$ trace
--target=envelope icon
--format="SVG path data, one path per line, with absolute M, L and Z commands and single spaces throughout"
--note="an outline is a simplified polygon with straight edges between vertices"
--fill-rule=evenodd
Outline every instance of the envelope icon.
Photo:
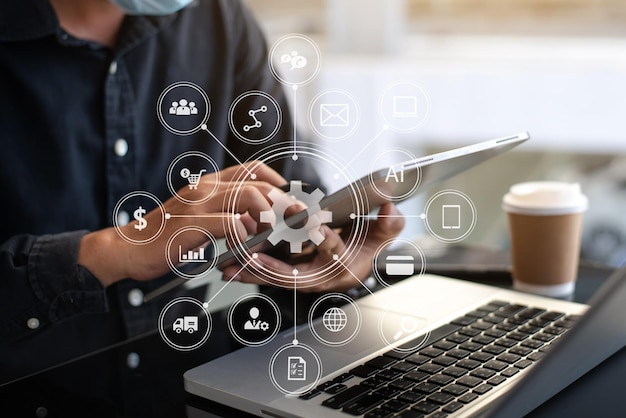
M 320 126 L 325 127 L 349 127 L 349 104 L 339 104 L 321 103 L 320 106 Z

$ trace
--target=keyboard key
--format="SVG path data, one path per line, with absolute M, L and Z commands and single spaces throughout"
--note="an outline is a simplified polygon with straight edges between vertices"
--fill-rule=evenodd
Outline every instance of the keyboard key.
M 494 355 L 498 355 L 506 351 L 506 347 L 499 345 L 490 345 L 484 348 L 483 347 L 483 352 L 489 353 Z
M 388 401 L 381 406 L 383 409 L 397 413 L 402 411 L 410 406 L 410 403 L 401 401 L 396 399 L 393 399 Z
M 357 416 L 362 415 L 371 410 L 375 408 L 384 402 L 386 398 L 376 395 L 372 394 L 363 397 L 359 399 L 347 406 L 343 408 L 343 412 L 348 414 Z
M 350 369 L 350 373 L 354 375 L 362 378 L 366 378 L 371 376 L 378 372 L 378 369 L 364 365 L 360 365 L 351 370 Z
M 471 376 L 467 375 L 469 376 L 464 376 L 458 379 L 456 383 L 462 385 L 472 388 L 482 383 L 482 379 Z
M 532 337 L 532 339 L 537 340 L 544 342 L 548 342 L 553 340 L 555 337 L 556 336 L 552 334 L 548 334 L 541 332 L 543 333 L 536 334 L 536 335 Z
M 507 334 L 507 338 L 515 340 L 519 342 L 520 341 L 522 341 L 528 338 L 530 336 L 527 334 L 522 332 L 516 331 Z
M 324 391 L 335 384 L 336 383 L 332 381 L 328 381 L 319 385 L 314 389 L 317 389 L 319 391 Z
M 426 394 L 430 394 L 436 391 L 440 388 L 440 386 L 436 384 L 428 382 L 422 382 L 418 384 L 417 384 L 413 390 L 421 392 Z
M 448 384 L 454 380 L 453 378 L 447 375 L 443 374 L 437 374 L 428 379 L 428 382 L 433 383 L 434 383 L 440 386 L 444 386 Z
M 363 385 L 372 388 L 370 389 L 375 389 L 383 386 L 387 384 L 388 382 L 387 380 L 381 379 L 375 376 L 364 380 L 364 381 L 360 383 Z
M 465 327 L 461 329 L 460 328 L 459 333 L 466 336 L 473 337 L 481 333 L 481 330 L 479 329 L 474 328 L 470 327 Z
M 440 340 L 456 331 L 461 328 L 459 325 L 451 324 L 446 324 L 436 329 L 431 331 L 428 335 L 426 341 L 423 341 L 424 337 L 420 336 L 410 341 L 399 346 L 400 351 L 406 350 L 410 350 L 419 345 L 427 345 L 435 342 Z
M 410 351 L 398 351 L 394 349 L 382 354 L 385 356 L 393 358 L 397 360 L 402 360 L 412 354 Z
M 420 354 L 413 354 L 405 359 L 405 361 L 418 365 L 420 365 L 430 361 L 430 357 L 425 356 Z
M 567 328 L 555 326 L 551 326 L 543 330 L 545 331 L 543 332 L 555 335 L 560 335 L 567 331 Z
M 433 412 L 439 408 L 439 405 L 436 404 L 431 402 L 425 401 L 421 401 L 417 403 L 410 409 L 427 414 L 429 414 Z
M 458 346 L 461 349 L 466 350 L 472 352 L 473 352 L 477 351 L 481 349 L 483 345 L 478 343 L 470 342 L 472 341 L 468 341 Z
M 531 361 L 527 359 L 523 359 L 521 360 L 515 364 L 515 368 L 516 367 L 520 369 L 524 369 L 531 365 L 532 365 L 532 361 Z
M 365 365 L 371 367 L 379 369 L 384 369 L 390 366 L 396 362 L 396 360 L 392 358 L 384 356 L 378 356 L 366 362 Z
M 421 412 L 417 411 L 409 410 L 405 410 L 395 417 L 398 418 L 424 418 L 425 414 Z
M 472 370 L 481 365 L 479 361 L 471 359 L 465 359 L 458 361 L 456 364 L 456 366 L 464 368 L 470 370 Z
M 468 393 L 458 398 L 458 401 L 462 403 L 467 404 L 473 401 L 478 398 L 478 395 L 474 393 Z
M 424 398 L 425 394 L 418 392 L 412 391 L 408 391 L 398 396 L 398 399 L 410 403 L 414 403 Z
M 470 339 L 469 338 L 469 337 L 465 335 L 463 335 L 459 333 L 456 333 L 446 338 L 447 341 L 450 341 L 455 343 L 460 344 Z
M 344 373 L 338 376 L 333 379 L 333 382 L 338 383 L 343 383 L 352 378 L 353 376 L 352 374 L 348 373 Z
M 521 359 L 521 356 L 515 354 L 509 353 L 504 353 L 502 354 L 496 358 L 497 360 L 511 364 L 515 363 L 516 362 Z
M 420 354 L 433 358 L 438 356 L 444 353 L 444 351 L 440 349 L 432 347 L 428 347 L 420 351 Z
M 438 357 L 437 357 L 432 360 L 433 363 L 436 364 L 444 366 L 449 366 L 453 364 L 457 361 L 457 358 L 446 356 L 448 355 L 442 355 Z
M 451 350 L 446 353 L 447 356 L 452 357 L 456 359 L 461 359 L 467 357 L 470 353 L 471 352 L 463 349 L 457 348 Z
M 445 412 L 439 411 L 428 416 L 428 418 L 447 418 L 448 415 Z
M 409 362 L 404 361 L 398 363 L 393 366 L 392 365 L 392 370 L 395 370 L 402 373 L 406 373 L 418 367 L 414 364 Z
M 543 346 L 544 344 L 543 342 L 536 340 L 531 339 L 522 342 L 521 345 L 522 346 L 528 347 L 533 349 L 537 349 Z
M 443 409 L 442 407 L 442 411 L 449 413 L 453 413 L 457 411 L 463 407 L 464 406 L 462 403 L 458 402 L 452 402 L 444 407 Z
M 457 378 L 466 374 L 467 370 L 456 366 L 452 366 L 445 369 L 444 369 L 442 373 L 451 376 L 455 378 Z
M 487 368 L 480 368 L 471 372 L 470 375 L 476 377 L 486 380 L 494 376 L 496 373 L 495 371 Z
M 470 355 L 469 358 L 475 360 L 482 362 L 485 362 L 493 358 L 494 356 L 493 354 L 485 352 L 477 352 Z
M 338 394 L 331 397 L 322 402 L 322 405 L 334 409 L 340 409 L 356 400 L 370 392 L 370 388 L 364 385 L 355 385 Z
M 503 322 L 505 318 L 502 317 L 492 313 L 493 314 L 488 315 L 481 319 L 492 324 L 497 324 Z
M 404 378 L 411 380 L 415 382 L 419 382 L 429 377 L 430 375 L 431 374 L 425 372 L 419 371 L 414 371 L 408 373 L 404 375 Z
M 550 311 L 540 316 L 541 319 L 548 321 L 554 321 L 564 316 L 565 314 L 560 312 Z
M 427 401 L 441 405 L 444 405 L 452 401 L 455 397 L 452 395 L 448 393 L 442 392 L 438 392 L 431 395 L 426 399 Z
M 472 339 L 472 342 L 484 345 L 487 345 L 493 342 L 494 340 L 494 338 L 484 335 L 480 335 L 475 337 Z
M 500 324 L 496 325 L 496 328 L 502 330 L 509 332 L 515 330 L 518 326 L 518 325 L 507 321 Z
M 540 352 L 536 352 L 531 354 L 527 357 L 527 358 L 533 361 L 537 361 L 543 358 L 545 354 L 545 353 Z
M 499 338 L 507 334 L 507 331 L 495 328 L 493 328 L 484 332 L 484 335 L 495 338 Z
M 374 376 L 378 378 L 389 381 L 395 380 L 403 374 L 402 372 L 395 370 L 387 369 L 389 370 L 383 370 Z
M 519 314 L 520 315 L 530 319 L 534 318 L 543 313 L 546 312 L 545 309 L 535 308 L 529 308 Z
M 299 399 L 306 400 L 312 399 L 320 395 L 322 392 L 316 389 L 313 389 L 299 396 Z
M 443 340 L 433 344 L 433 347 L 438 348 L 444 350 L 449 350 L 455 347 L 458 344 L 448 341 Z
M 465 315 L 467 316 L 460 317 L 450 322 L 453 324 L 464 326 L 470 325 L 471 324 L 477 320 L 477 318 L 476 317 Z
M 389 383 L 389 387 L 392 387 L 401 390 L 406 390 L 414 386 L 416 382 L 406 379 L 402 378 Z
M 506 378 L 502 376 L 498 375 L 497 375 L 488 380 L 487 383 L 492 384 L 490 385 L 496 386 L 506 381 Z
M 373 392 L 373 394 L 378 395 L 386 399 L 390 399 L 394 397 L 400 393 L 400 390 L 389 386 L 385 387 L 383 387 Z
M 394 411 L 377 408 L 365 414 L 364 418 L 391 418 L 395 413 Z
M 507 318 L 519 313 L 527 308 L 526 306 L 518 304 L 511 304 L 502 307 L 493 313 L 496 315 L 504 317 L 508 317 Z
M 492 323 L 486 322 L 482 320 L 480 320 L 470 325 L 474 328 L 480 330 L 486 330 L 492 327 L 493 325 Z
M 466 315 L 468 316 L 472 316 L 477 318 L 481 318 L 484 316 L 488 314 L 488 312 L 484 310 L 478 309 L 467 313 Z
M 530 348 L 522 346 L 517 346 L 510 349 L 509 352 L 515 354 L 522 356 L 525 356 L 531 353 L 533 351 Z
M 515 367 L 510 367 L 505 370 L 501 372 L 501 375 L 505 377 L 511 377 L 518 373 L 521 370 Z
M 489 391 L 493 389 L 493 386 L 492 386 L 488 384 L 482 384 L 473 389 L 473 392 L 478 394 L 480 395 L 484 394 Z
M 518 328 L 517 331 L 530 335 L 531 335 L 541 330 L 541 328 L 533 325 L 527 324 L 523 326 Z
M 503 338 L 497 339 L 494 343 L 494 344 L 510 348 L 514 346 L 518 343 L 518 341 L 504 337 Z
M 444 369 L 443 368 L 442 366 L 430 363 L 420 366 L 418 370 L 424 372 L 431 374 L 434 374 L 439 372 Z
M 484 364 L 484 367 L 487 368 L 497 371 L 499 371 L 503 370 L 508 367 L 508 364 L 502 361 L 494 360 L 490 360 Z
M 444 392 L 449 393 L 455 396 L 459 396 L 464 394 L 465 393 L 469 390 L 466 386 L 464 386 L 457 384 L 453 384 L 446 386 L 443 390 Z

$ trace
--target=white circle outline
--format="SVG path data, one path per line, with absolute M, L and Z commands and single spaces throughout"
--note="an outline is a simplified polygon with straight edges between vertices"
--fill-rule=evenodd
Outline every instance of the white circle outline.
M 166 212 L 163 205 L 157 197 L 151 193 L 143 191 L 136 191 L 128 193 L 119 200 L 113 210 L 113 222 L 116 232 L 126 241 L 133 244 L 142 245 L 152 242 L 162 233 L 165 227 L 166 219 Z M 118 214 L 121 207 L 125 201 L 133 197 L 137 197 L 138 196 L 146 197 L 154 201 L 161 212 L 161 224 L 159 230 L 149 238 L 142 240 L 135 240 L 125 235 L 121 229 L 118 222 Z
M 332 346 L 341 346 L 346 344 L 353 340 L 361 329 L 362 321 L 361 311 L 353 300 L 346 295 L 339 293 L 329 293 L 319 298 L 310 308 L 308 317 L 309 327 L 313 336 L 320 342 Z M 357 324 L 354 331 L 345 339 L 341 341 L 329 341 L 323 338 L 318 334 L 313 325 L 314 315 L 315 309 L 323 302 L 327 299 L 336 298 L 336 297 L 344 300 L 354 307 L 357 318 Z
M 282 111 L 277 101 L 270 95 L 262 91 L 254 90 L 242 94 L 233 101 L 229 109 L 228 118 L 229 126 L 234 135 L 236 136 L 244 142 L 253 145 L 257 145 L 265 143 L 273 138 L 279 130 L 282 125 Z M 251 96 L 260 96 L 269 100 L 274 107 L 277 113 L 277 121 L 273 130 L 273 131 L 263 138 L 255 140 L 246 137 L 238 131 L 234 125 L 234 121 L 233 118 L 236 106 L 244 99 Z
M 437 193 L 428 200 L 424 212 L 424 219 L 426 227 L 433 237 L 438 240 L 445 243 L 454 243 L 459 242 L 467 237 L 475 228 L 477 221 L 477 210 L 471 199 L 465 194 L 457 190 L 447 189 Z M 428 212 L 429 208 L 434 201 L 445 194 L 451 194 L 459 196 L 469 204 L 472 212 L 472 223 L 465 233 L 456 238 L 446 238 L 442 237 L 435 232 L 434 231 L 429 224 L 428 219 Z
M 212 319 L 210 313 L 206 308 L 203 303 L 196 299 L 191 297 L 179 297 L 169 302 L 161 311 L 158 321 L 159 332 L 163 340 L 172 348 L 182 351 L 190 351 L 195 349 L 205 343 L 209 337 L 212 329 Z M 166 312 L 173 306 L 178 303 L 184 303 L 182 302 L 192 303 L 200 307 L 207 318 L 207 322 L 208 324 L 207 329 L 201 340 L 191 346 L 182 346 L 175 343 L 166 336 L 163 324 Z
M 417 180 L 410 190 L 399 196 L 388 195 L 379 190 L 374 178 L 373 179 L 372 174 L 381 169 L 376 170 L 375 163 L 379 160 L 381 155 L 393 152 L 399 152 L 405 154 L 410 158 L 405 161 L 416 160 L 416 157 L 412 153 L 405 149 L 398 147 L 392 147 L 384 151 L 375 158 L 370 165 L 370 173 L 369 175 L 370 181 L 375 192 L 380 196 L 386 199 L 389 199 L 394 202 L 403 200 L 407 197 L 411 196 L 421 183 L 422 177 L 422 172 L 421 167 L 417 167 L 418 174 L 417 176 Z M 402 164 L 400 163 L 398 164 L 393 164 L 390 166 L 397 166 Z
M 412 241 L 401 238 L 392 238 L 387 240 L 380 244 L 374 255 L 372 262 L 373 266 L 373 274 L 384 287 L 388 287 L 392 286 L 384 280 L 379 272 L 378 265 L 378 259 L 380 255 L 385 248 L 393 243 L 403 242 L 409 245 L 415 249 L 421 260 L 421 267 L 418 273 L 415 273 L 414 276 L 422 276 L 425 272 L 426 261 L 425 256 L 422 250 Z
M 290 343 L 279 348 L 272 356 L 269 363 L 269 369 L 270 379 L 275 388 L 286 395 L 300 395 L 309 391 L 317 385 L 322 375 L 322 364 L 318 354 L 311 348 L 304 344 L 300 343 L 296 344 Z M 274 364 L 278 356 L 284 351 L 294 347 L 298 347 L 307 351 L 315 358 L 317 365 L 317 376 L 313 382 L 296 391 L 289 391 L 282 387 L 275 378 L 274 369 Z
M 308 117 L 309 124 L 314 132 L 321 138 L 331 141 L 337 141 L 350 136 L 356 131 L 360 122 L 361 114 L 359 106 L 355 98 L 349 92 L 339 89 L 328 89 L 321 92 L 314 97 L 309 106 Z M 323 96 L 332 93 L 338 93 L 347 97 L 352 103 L 356 111 L 356 120 L 345 134 L 337 136 L 324 135 L 313 122 L 313 116 L 314 108 L 318 100 Z
M 300 86 L 305 85 L 312 81 L 320 72 L 322 59 L 321 51 L 315 42 L 310 38 L 304 35 L 295 33 L 285 35 L 275 41 L 270 50 L 268 56 L 268 62 L 272 75 L 282 84 L 293 86 Z M 290 82 L 282 78 L 278 70 L 274 66 L 274 62 L 272 58 L 278 47 L 282 42 L 292 38 L 296 39 L 300 39 L 310 44 L 316 52 L 317 60 L 317 64 L 315 69 L 309 77 L 303 81 L 297 82 Z
M 358 250 L 363 246 L 363 238 L 367 232 L 368 224 L 362 216 L 357 216 L 351 227 L 354 232 L 353 239 L 348 241 L 340 258 L 334 258 L 326 267 L 298 276 L 298 288 L 307 288 L 330 280 L 337 275 L 337 271 L 343 271 L 344 265 L 349 265 L 345 261 L 358 256 Z M 239 262 L 260 279 L 269 284 L 290 287 L 294 280 L 293 271 L 284 274 L 270 271 L 265 267 L 253 262 L 252 252 L 239 237 L 235 217 L 224 218 L 225 228 L 234 239 L 233 251 Z M 322 150 L 315 144 L 299 143 L 297 148 L 276 144 L 266 148 L 252 157 L 249 161 L 255 161 L 259 164 L 269 162 L 279 158 L 291 158 L 295 153 L 321 159 L 338 168 L 340 164 L 330 156 L 324 155 Z M 348 173 L 348 168 L 337 170 L 346 174 L 352 199 L 357 208 L 356 213 L 361 214 L 367 213 L 364 208 L 368 207 L 367 197 L 354 185 L 354 181 Z M 238 183 L 238 187 L 233 188 L 232 192 L 228 197 L 227 211 L 232 212 L 239 197 L 240 190 L 255 168 L 249 166 L 248 169 L 239 171 L 238 177 L 234 176 L 232 181 Z M 270 276 L 272 280 L 265 277 Z
M 379 101 L 379 110 L 384 120 L 389 127 L 398 132 L 410 132 L 418 129 L 423 126 L 430 116 L 431 106 L 431 102 L 430 97 L 426 90 L 420 85 L 412 81 L 404 80 L 406 81 L 399 81 L 386 88 L 381 95 Z M 388 93 L 394 88 L 402 84 L 407 84 L 418 89 L 422 94 L 426 100 L 427 107 L 426 108 L 426 113 L 423 118 L 420 118 L 420 122 L 407 128 L 400 128 L 394 125 L 392 118 L 390 121 L 385 112 L 383 103 Z
M 248 346 L 260 346 L 265 344 L 272 340 L 279 332 L 282 321 L 280 310 L 276 302 L 266 295 L 259 293 L 248 293 L 240 297 L 232 303 L 228 311 L 227 318 L 227 323 L 232 336 L 241 343 Z M 274 329 L 268 337 L 258 342 L 251 342 L 242 337 L 235 331 L 233 323 L 233 317 L 236 307 L 245 300 L 254 298 L 260 298 L 270 303 L 276 315 L 276 324 Z
M 168 86 L 160 95 L 157 101 L 157 116 L 162 125 L 169 131 L 175 134 L 184 136 L 193 134 L 201 130 L 202 125 L 206 124 L 209 118 L 211 107 L 209 99 L 207 95 L 201 87 L 193 83 L 184 81 L 185 82 L 176 82 Z M 166 122 L 162 112 L 162 103 L 166 95 L 172 90 L 178 87 L 189 87 L 199 92 L 205 102 L 206 107 L 202 122 L 194 128 L 189 130 L 179 130 L 172 127 Z
M 166 175 L 166 180 L 169 191 L 176 198 L 183 203 L 194 205 L 204 203 L 214 195 L 219 188 L 220 176 L 220 171 L 218 166 L 210 156 L 204 153 L 197 151 L 187 151 L 177 156 L 169 165 Z M 213 173 L 207 173 L 215 175 L 215 183 L 212 190 L 204 197 L 199 200 L 194 200 L 183 198 L 174 187 L 172 183 L 172 173 L 175 165 L 183 159 L 188 157 L 199 157 L 207 160 L 214 170 Z
M 420 348 L 427 342 L 430 336 L 431 332 L 430 330 L 423 334 L 423 338 L 417 345 L 407 348 L 401 348 L 399 347 L 408 343 L 408 341 L 399 345 L 391 350 L 398 352 L 405 353 L 412 352 Z M 390 312 L 391 308 L 386 308 L 381 315 L 379 321 L 378 327 L 379 335 L 384 343 L 388 346 L 395 344 L 397 342 L 389 342 L 383 330 L 383 324 L 385 316 Z M 409 316 L 416 319 L 416 315 L 404 315 L 405 317 Z M 395 312 L 397 315 L 403 315 L 400 313 Z
M 171 235 L 167 242 L 165 251 L 166 253 L 166 260 L 171 270 L 181 278 L 190 280 L 205 276 L 208 272 L 214 268 L 217 262 L 218 256 L 217 252 L 218 248 L 217 240 L 215 238 L 208 230 L 198 226 L 187 226 L 179 229 Z M 196 231 L 205 234 L 213 246 L 213 259 L 211 262 L 209 267 L 205 270 L 198 274 L 191 274 L 180 271 L 176 266 L 171 259 L 171 246 L 175 238 L 183 232 Z

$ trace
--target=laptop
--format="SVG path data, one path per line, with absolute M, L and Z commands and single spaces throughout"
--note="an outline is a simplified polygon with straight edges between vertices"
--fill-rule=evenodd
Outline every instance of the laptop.
M 510 417 L 523 416 L 626 345 L 626 325 L 623 320 L 626 314 L 626 268 L 612 276 L 589 302 L 591 306 L 482 285 L 434 275 L 415 276 L 356 301 L 363 325 L 356 337 L 345 345 L 332 347 L 316 339 L 308 324 L 284 332 L 262 347 L 247 347 L 187 371 L 184 375 L 185 390 L 190 393 L 257 416 L 276 417 L 436 417 L 451 416 Z M 319 372 L 310 358 L 286 359 L 313 363 L 310 374 L 321 377 L 313 382 L 303 381 L 290 393 L 285 393 L 280 383 L 287 382 L 288 373 L 278 377 L 288 366 L 272 369 L 270 365 L 280 350 L 293 344 L 295 332 L 299 343 L 319 355 Z M 314 320 L 313 327 L 322 331 L 324 324 L 322 318 Z M 388 338 L 381 334 L 381 317 L 383 321 Z M 407 318 L 413 318 L 411 327 L 407 327 Z

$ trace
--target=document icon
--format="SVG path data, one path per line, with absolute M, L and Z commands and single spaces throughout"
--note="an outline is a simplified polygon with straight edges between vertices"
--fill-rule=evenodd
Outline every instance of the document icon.
M 327 127 L 348 127 L 350 122 L 349 119 L 349 105 L 344 103 L 345 104 L 339 104 L 322 103 L 320 106 L 320 126 Z
M 288 380 L 293 381 L 306 380 L 306 361 L 302 357 L 298 356 L 288 356 Z
M 461 229 L 461 221 L 460 216 L 461 210 L 460 205 L 442 205 L 442 229 Z

